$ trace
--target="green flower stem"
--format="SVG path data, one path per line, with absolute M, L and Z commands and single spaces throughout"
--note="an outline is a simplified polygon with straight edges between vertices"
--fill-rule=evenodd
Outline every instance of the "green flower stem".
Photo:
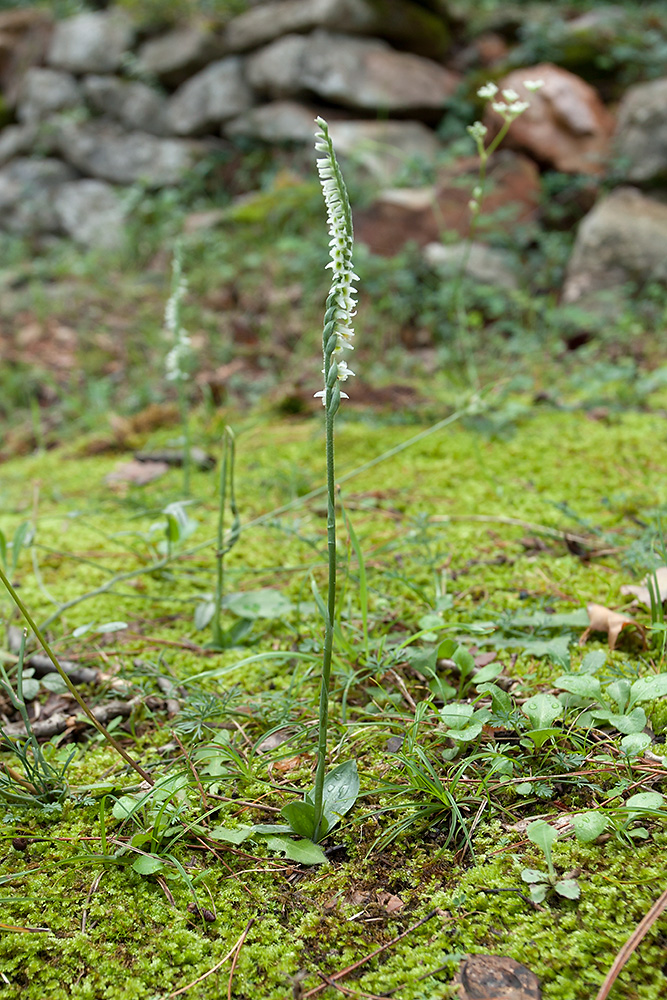
M 235 440 L 233 432 L 230 427 L 225 427 L 224 440 L 219 485 L 219 510 L 216 553 L 217 571 L 214 617 L 212 621 L 212 645 L 216 648 L 224 649 L 225 639 L 221 624 L 221 608 L 224 591 L 224 558 L 238 540 L 241 529 L 235 494 L 234 478 L 235 456 Z M 229 538 L 225 545 L 224 521 L 227 498 L 227 487 L 229 483 L 229 498 L 232 523 Z
M 185 379 L 179 379 L 178 390 L 179 401 L 183 438 L 183 492 L 185 497 L 189 496 L 190 492 L 191 454 L 191 435 L 188 402 L 186 384 Z
M 0 580 L 4 585 L 16 605 L 72 695 L 91 722 L 104 738 L 151 787 L 154 783 L 152 776 L 137 763 L 118 742 L 102 723 L 98 721 L 88 706 L 82 698 L 73 683 L 60 665 L 43 634 L 37 626 L 24 604 L 0 566 Z
M 320 693 L 317 762 L 314 789 L 314 841 L 318 842 L 323 810 L 323 794 L 327 749 L 329 693 L 334 631 L 336 589 L 336 521 L 335 498 L 334 447 L 334 431 L 335 409 L 329 397 L 326 409 L 326 456 L 327 478 L 327 521 L 328 577 L 327 616 L 325 620 L 325 635 Z M 330 389 L 328 396 L 334 395 Z

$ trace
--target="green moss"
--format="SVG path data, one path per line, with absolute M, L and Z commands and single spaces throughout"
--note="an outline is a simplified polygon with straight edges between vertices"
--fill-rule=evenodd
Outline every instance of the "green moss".
M 368 815 L 378 798 L 364 802 L 334 840 L 347 851 L 347 861 L 301 872 L 248 841 L 239 854 L 222 847 L 216 856 L 178 842 L 173 852 L 195 883 L 199 905 L 218 912 L 212 924 L 188 910 L 191 890 L 170 868 L 163 872 L 174 906 L 156 878 L 136 875 L 125 855 L 101 859 L 99 804 L 84 791 L 57 812 L 7 806 L 0 847 L 3 924 L 50 930 L 0 935 L 3 997 L 154 1000 L 200 979 L 185 995 L 210 1000 L 227 994 L 229 962 L 205 979 L 254 919 L 234 971 L 233 996 L 240 1000 L 286 1000 L 301 969 L 306 988 L 374 951 L 437 907 L 435 916 L 345 979 L 348 986 L 376 994 L 401 986 L 404 1000 L 454 997 L 451 979 L 461 953 L 508 954 L 530 966 L 542 980 L 545 1000 L 586 1000 L 595 994 L 618 949 L 656 898 L 667 835 L 651 823 L 652 838 L 631 848 L 615 840 L 583 849 L 570 840 L 557 843 L 554 862 L 561 873 L 579 867 L 582 896 L 577 904 L 554 897 L 536 911 L 515 893 L 485 893 L 485 889 L 522 888 L 521 867 L 542 865 L 534 847 L 495 821 L 476 832 L 476 858 L 437 850 L 437 830 L 428 841 L 418 825 L 384 852 L 367 853 L 389 820 Z M 659 417 L 629 413 L 608 427 L 568 413 L 532 413 L 507 441 L 489 441 L 456 424 L 343 483 L 343 496 L 367 560 L 372 635 L 412 627 L 434 605 L 437 581 L 453 598 L 446 618 L 464 632 L 468 623 L 537 608 L 575 609 L 591 600 L 617 608 L 628 574 L 614 558 L 583 560 L 546 535 L 546 549 L 529 544 L 535 525 L 601 533 L 621 546 L 638 538 L 632 517 L 667 502 L 664 477 L 667 449 Z M 157 672 L 183 679 L 218 667 L 229 672 L 204 684 L 215 692 L 239 684 L 248 768 L 223 787 L 217 822 L 235 825 L 268 819 L 248 801 L 280 808 L 287 794 L 267 784 L 307 785 L 313 748 L 307 734 L 260 760 L 248 748 L 273 726 L 311 724 L 318 686 L 309 666 L 261 659 L 235 668 L 239 660 L 266 650 L 318 649 L 321 628 L 316 611 L 306 608 L 282 621 L 259 621 L 245 648 L 207 656 L 199 648 L 209 635 L 194 628 L 193 612 L 200 597 L 213 589 L 213 543 L 216 513 L 216 476 L 197 473 L 192 479 L 197 532 L 185 543 L 190 552 L 159 572 L 146 572 L 161 532 L 150 532 L 166 503 L 178 498 L 181 476 L 176 470 L 147 487 L 114 494 L 103 482 L 119 458 L 83 458 L 71 452 L 49 452 L 3 465 L 2 499 L 6 534 L 33 515 L 33 495 L 25 483 L 40 481 L 35 575 L 29 549 L 22 554 L 16 574 L 23 599 L 44 620 L 55 606 L 101 586 L 115 573 L 137 570 L 137 576 L 69 609 L 49 629 L 60 652 L 124 673 L 151 694 Z M 320 423 L 272 422 L 239 434 L 237 484 L 244 530 L 227 563 L 229 589 L 279 588 L 292 602 L 311 601 L 310 574 L 324 585 L 325 524 L 319 499 L 255 526 L 249 523 L 322 481 Z M 360 761 L 365 793 L 400 771 L 385 750 L 386 737 L 408 725 L 401 698 L 380 669 L 363 685 L 351 684 L 348 709 L 353 728 L 333 727 Z M 412 436 L 416 428 L 371 426 L 348 411 L 339 422 L 339 478 Z M 656 1000 L 667 991 L 657 924 L 625 968 L 611 998 Z M 118 791 L 136 786 L 113 752 L 93 740 L 79 750 L 66 777 L 74 791 L 105 778 Z M 158 772 L 183 766 L 163 763 L 156 750 L 171 740 L 168 720 L 146 716 L 127 746 Z M 529 695 L 555 676 L 549 660 L 499 653 Z M 352 638 L 359 625 L 355 564 L 351 561 L 342 605 L 344 631 Z M 630 645 L 610 658 L 610 672 L 646 670 Z M 72 638 L 77 625 L 127 621 L 126 631 Z M 566 786 L 558 800 L 560 809 L 585 808 L 591 792 Z M 442 735 L 427 729 L 421 743 L 444 773 Z M 508 793 L 502 803 L 520 815 L 553 809 L 548 800 L 531 805 Z M 526 773 L 554 773 L 546 749 L 525 761 Z M 390 915 L 378 896 L 382 891 L 401 897 L 403 909 Z M 341 656 L 336 684 L 344 684 L 359 665 Z M 372 696 L 385 708 L 373 718 L 359 714 Z M 296 757 L 285 771 L 267 769 L 267 760 Z M 664 704 L 650 709 L 656 730 L 664 727 Z M 108 838 L 122 832 L 107 808 Z M 27 853 L 11 846 L 17 835 L 29 840 Z M 146 444 L 162 445 L 170 433 L 159 431 Z M 470 515 L 526 522 L 478 521 Z M 192 809 L 204 812 L 192 788 Z M 611 766 L 602 783 L 618 779 Z

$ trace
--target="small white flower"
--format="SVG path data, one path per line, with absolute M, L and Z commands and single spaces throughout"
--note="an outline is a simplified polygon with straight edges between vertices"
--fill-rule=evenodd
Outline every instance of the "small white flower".
M 499 101 L 492 103 L 492 109 L 500 115 L 504 115 L 508 110 L 508 106 L 505 102 Z
M 480 121 L 476 121 L 466 129 L 476 142 L 482 140 L 488 131 L 487 127 Z
M 529 102 L 519 100 L 514 102 L 510 105 L 508 109 L 508 113 L 513 117 L 517 117 L 525 112 L 529 107 Z
M 491 100 L 498 93 L 498 87 L 492 82 L 488 82 L 477 90 L 477 96 L 486 100 Z
M 356 374 L 348 366 L 346 361 L 342 360 L 337 363 L 338 372 L 337 373 L 337 378 L 341 381 L 347 380 L 349 376 L 353 376 Z
M 513 89 L 509 88 L 503 90 L 502 94 L 505 100 L 510 103 L 519 100 L 519 95 Z
M 540 89 L 544 86 L 544 81 L 540 79 L 535 80 L 526 80 L 522 81 L 524 86 L 528 91 L 535 92 Z
M 479 209 L 479 202 L 471 198 L 468 203 L 469 210 L 473 213 L 477 212 Z

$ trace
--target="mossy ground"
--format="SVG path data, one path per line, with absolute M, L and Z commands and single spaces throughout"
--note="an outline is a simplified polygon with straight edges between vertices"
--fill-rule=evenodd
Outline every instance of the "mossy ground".
M 0 959 L 3 997 L 155 1000 L 194 984 L 182 995 L 211 999 L 227 995 L 230 962 L 206 978 L 254 919 L 235 966 L 230 997 L 269 1000 L 298 996 L 301 970 L 304 992 L 321 984 L 317 969 L 329 976 L 387 943 L 435 909 L 433 917 L 342 981 L 356 995 L 384 995 L 398 987 L 404 1000 L 455 997 L 451 980 L 460 956 L 473 951 L 509 955 L 528 965 L 541 978 L 545 1000 L 577 1000 L 593 996 L 618 949 L 660 892 L 666 833 L 652 822 L 650 840 L 630 847 L 614 839 L 586 848 L 567 838 L 554 849 L 559 872 L 580 868 L 581 900 L 550 899 L 537 911 L 516 894 L 483 891 L 520 888 L 522 867 L 540 867 L 540 853 L 519 833 L 490 818 L 475 834 L 475 859 L 455 844 L 442 848 L 445 824 L 429 834 L 417 825 L 384 850 L 371 849 L 387 822 L 372 816 L 373 786 L 382 775 L 402 779 L 384 747 L 388 735 L 404 732 L 411 719 L 405 711 L 354 718 L 367 699 L 382 705 L 382 671 L 366 686 L 352 687 L 352 714 L 347 727 L 334 726 L 337 759 L 355 748 L 365 797 L 334 843 L 345 846 L 345 860 L 304 870 L 246 842 L 237 854 L 222 844 L 216 856 L 193 845 L 174 849 L 196 887 L 198 904 L 217 913 L 211 923 L 187 909 L 194 897 L 182 879 L 138 875 L 123 858 L 101 860 L 100 794 L 78 792 L 58 810 L 6 806 L 2 835 L 2 919 Z M 603 422 L 573 413 L 527 409 L 507 440 L 491 439 L 457 422 L 346 481 L 341 495 L 362 544 L 369 578 L 371 630 L 414 629 L 436 600 L 436 581 L 452 598 L 446 617 L 465 634 L 466 624 L 517 610 L 573 610 L 590 601 L 619 607 L 621 583 L 636 579 L 621 561 L 630 544 L 639 544 L 648 513 L 666 503 L 667 441 L 662 414 L 627 412 Z M 198 528 L 183 546 L 194 551 L 159 573 L 139 575 L 69 609 L 50 627 L 59 651 L 117 670 L 151 692 L 151 677 L 132 666 L 139 659 L 178 681 L 220 666 L 231 671 L 208 685 L 213 691 L 239 684 L 241 701 L 254 706 L 249 743 L 274 726 L 315 717 L 316 679 L 297 665 L 297 688 L 289 687 L 294 665 L 268 659 L 233 670 L 239 658 L 270 650 L 318 649 L 320 625 L 311 608 L 309 576 L 322 580 L 325 541 L 321 499 L 298 500 L 321 482 L 320 422 L 271 419 L 244 426 L 239 418 L 237 485 L 244 532 L 228 560 L 229 589 L 277 588 L 302 610 L 281 620 L 257 621 L 247 649 L 206 656 L 201 649 L 209 633 L 195 630 L 192 613 L 202 594 L 212 590 L 216 489 L 214 472 L 194 475 L 190 513 Z M 22 597 L 40 621 L 52 614 L 55 605 L 99 587 L 113 573 L 137 570 L 154 558 L 162 508 L 181 495 L 181 473 L 175 470 L 146 487 L 111 490 L 103 481 L 119 457 L 84 457 L 79 447 L 8 461 L 2 476 L 3 531 L 9 536 L 23 519 L 36 523 L 35 545 L 23 553 L 16 575 Z M 338 470 L 341 477 L 418 433 L 418 425 L 387 426 L 347 412 L 339 422 Z M 667 990 L 661 923 L 657 924 L 623 971 L 611 997 L 656 1000 Z M 216 822 L 267 822 L 259 806 L 284 804 L 284 792 L 266 786 L 266 764 L 251 754 L 252 769 L 227 788 L 244 804 L 221 802 Z M 95 740 L 80 744 L 67 776 L 73 790 L 105 778 L 116 792 L 136 784 L 110 752 Z M 170 768 L 158 749 L 170 741 L 170 722 L 148 713 L 125 736 L 127 746 L 158 774 Z M 532 545 L 539 534 L 530 524 L 617 540 L 607 555 L 583 559 L 554 537 Z M 310 780 L 309 738 L 300 737 L 286 772 L 273 772 L 274 784 L 304 787 Z M 524 655 L 510 666 L 526 694 L 549 681 L 557 667 Z M 516 818 L 578 807 L 571 791 L 554 801 L 507 802 Z M 344 626 L 353 637 L 359 625 L 355 561 L 350 559 L 343 602 Z M 75 627 L 121 620 L 130 626 L 123 632 L 72 639 Z M 612 656 L 614 669 L 637 669 L 639 650 L 628 647 Z M 291 501 L 293 509 L 254 526 L 247 523 Z M 107 836 L 124 835 L 106 807 Z M 204 443 L 215 440 L 218 424 L 196 431 Z M 174 432 L 158 431 L 145 444 L 159 446 Z M 390 913 L 383 892 L 399 898 L 403 908 Z M 341 561 L 346 564 L 345 532 L 341 525 Z M 659 767 L 650 785 L 661 788 Z M 168 758 L 180 768 L 172 743 Z M 435 766 L 447 767 L 435 748 Z

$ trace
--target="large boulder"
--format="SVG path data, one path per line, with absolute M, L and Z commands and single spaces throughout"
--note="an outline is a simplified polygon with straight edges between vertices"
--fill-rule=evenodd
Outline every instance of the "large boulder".
M 178 135 L 199 135 L 217 128 L 224 122 L 248 110 L 254 104 L 254 94 L 244 79 L 242 59 L 237 56 L 230 56 L 209 65 L 181 86 L 170 100 L 167 114 L 171 129 Z
M 0 167 L 16 157 L 26 155 L 31 152 L 38 135 L 37 125 L 22 125 L 8 126 L 0 131 Z
M 55 190 L 53 202 L 56 217 L 64 233 L 77 242 L 89 247 L 108 249 L 118 249 L 122 245 L 126 213 L 115 189 L 110 185 L 101 181 L 85 179 L 70 181 L 62 184 Z
M 444 55 L 449 43 L 449 33 L 444 20 L 410 0 L 279 0 L 273 3 L 258 5 L 232 19 L 225 28 L 224 39 L 229 51 L 240 52 L 254 49 L 286 34 L 309 32 L 319 28 L 355 34 L 376 36 L 386 39 L 399 47 L 430 58 L 439 59 Z
M 312 143 L 316 128 L 314 119 L 321 112 L 300 102 L 285 100 L 278 100 L 257 106 L 224 124 L 224 134 L 230 138 L 239 137 L 256 139 L 268 143 Z
M 125 53 L 131 48 L 134 38 L 134 29 L 129 19 L 119 10 L 83 13 L 57 23 L 54 30 L 48 56 L 50 66 L 77 74 L 88 73 L 108 73 L 116 71 L 121 65 Z
M 511 126 L 507 138 L 507 143 L 529 153 L 539 161 L 567 173 L 599 174 L 605 170 L 615 121 L 593 88 L 578 76 L 551 64 L 540 64 L 529 68 L 513 71 L 500 81 L 500 89 L 513 89 L 522 100 L 528 101 L 530 106 Z M 494 136 L 500 129 L 504 120 L 488 105 L 484 119 Z M 536 93 L 528 92 L 522 83 L 527 79 L 541 79 L 545 84 Z
M 577 302 L 585 306 L 604 300 L 599 293 L 614 292 L 629 284 L 644 284 L 655 281 L 667 283 L 667 205 L 645 196 L 636 188 L 622 187 L 601 200 L 581 222 L 572 254 L 568 264 L 562 299 L 567 303 Z
M 151 38 L 140 47 L 137 60 L 138 69 L 146 76 L 156 78 L 166 85 L 172 87 L 178 86 L 209 63 L 225 54 L 225 48 L 220 38 L 207 28 L 195 24 L 188 27 L 177 28 L 156 38 Z
M 614 150 L 619 160 L 618 168 L 626 179 L 635 182 L 655 181 L 667 177 L 667 77 L 633 86 L 625 94 L 619 108 Z
M 411 170 L 432 167 L 442 147 L 434 132 L 419 121 L 362 121 L 341 120 L 330 122 L 330 133 L 338 154 L 345 159 L 351 160 L 379 184 L 394 184 L 406 179 Z
M 61 156 L 85 175 L 118 184 L 142 183 L 153 189 L 178 184 L 192 167 L 202 150 L 198 145 L 181 139 L 159 138 L 144 132 L 126 132 L 118 124 L 102 121 L 80 123 L 64 121 L 58 124 L 57 140 Z
M 476 241 L 472 242 L 465 241 L 452 244 L 437 242 L 427 244 L 423 252 L 425 261 L 444 278 L 455 281 L 462 273 L 467 277 L 478 283 L 499 286 L 511 291 L 519 287 L 517 257 L 510 251 L 491 247 Z
M 439 171 L 436 185 L 425 188 L 396 188 L 382 191 L 370 205 L 355 212 L 355 236 L 375 253 L 388 256 L 394 255 L 409 242 L 422 246 L 441 240 L 442 232 L 455 233 L 465 238 L 470 234 L 471 214 L 468 205 L 473 189 L 478 181 L 479 163 L 475 157 L 466 157 Z M 537 217 L 540 201 L 540 178 L 535 164 L 525 156 L 502 149 L 492 157 L 488 168 L 486 188 L 482 211 L 483 230 L 489 229 L 495 217 L 506 231 L 509 225 L 528 222 Z
M 16 158 L 0 170 L 0 224 L 2 228 L 21 235 L 30 235 L 59 232 L 60 225 L 53 201 L 55 193 L 63 183 L 73 180 L 76 176 L 75 171 L 60 160 L 47 158 L 41 159 Z
M 4 99 L 10 107 L 14 106 L 23 75 L 30 67 L 42 63 L 49 48 L 53 26 L 52 16 L 46 11 L 33 8 L 24 10 L 12 10 L 0 12 L 0 86 Z
M 34 123 L 49 117 L 57 112 L 78 107 L 82 102 L 81 90 L 74 76 L 66 72 L 42 67 L 32 67 L 25 73 L 18 92 L 17 103 L 17 117 L 21 123 Z
M 434 132 L 421 122 L 407 121 L 350 120 L 333 117 L 327 111 L 331 135 L 339 158 L 352 160 L 368 175 L 381 184 L 397 183 L 412 168 L 433 164 L 442 147 Z M 252 109 L 245 114 L 225 124 L 224 131 L 226 136 L 252 138 L 268 143 L 295 143 L 313 145 L 316 130 L 315 119 L 321 112 L 313 107 L 287 100 L 270 102 Z
M 120 122 L 128 129 L 144 131 L 156 135 L 168 135 L 167 106 L 166 98 L 153 88 L 139 81 L 129 81 L 113 76 L 90 75 L 83 79 L 83 91 L 90 106 L 97 112 L 108 116 Z
M 433 117 L 434 113 L 441 113 L 447 100 L 453 95 L 459 83 L 459 77 L 435 62 L 409 53 L 397 52 L 383 41 L 362 39 L 320 30 L 306 36 L 292 34 L 284 36 L 248 57 L 247 76 L 252 86 L 273 98 L 290 97 L 313 93 L 326 101 L 346 107 L 398 114 L 411 113 Z

